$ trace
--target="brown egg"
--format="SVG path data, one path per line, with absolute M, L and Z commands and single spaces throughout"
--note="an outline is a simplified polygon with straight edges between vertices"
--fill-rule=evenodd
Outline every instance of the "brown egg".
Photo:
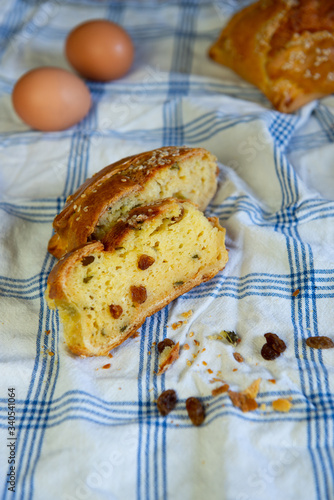
M 132 64 L 134 56 L 134 49 L 131 38 L 123 28 L 116 24 L 106 20 L 99 19 L 82 23 L 72 30 L 68 36 L 65 49 L 67 58 L 71 65 L 84 77 L 92 80 L 101 81 L 110 81 L 121 77 L 127 73 Z
M 33 128 L 43 131 L 58 131 L 66 129 L 72 126 L 81 120 L 88 112 L 91 105 L 91 96 L 88 88 L 80 78 L 73 74 L 63 69 L 52 67 L 42 67 L 30 71 L 23 75 L 15 84 L 12 95 L 12 100 L 14 108 L 16 112 L 24 122 Z

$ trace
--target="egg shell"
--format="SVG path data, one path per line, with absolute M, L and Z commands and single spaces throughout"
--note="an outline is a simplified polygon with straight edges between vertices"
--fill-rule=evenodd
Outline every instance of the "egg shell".
M 12 101 L 15 111 L 24 122 L 33 128 L 42 131 L 58 131 L 66 129 L 81 121 L 91 108 L 91 96 L 88 88 L 80 78 L 66 70 L 60 68 L 50 67 L 42 67 L 30 71 L 23 75 L 15 84 L 12 95 Z
M 108 81 L 120 78 L 128 72 L 132 64 L 134 56 L 134 49 L 132 41 L 127 32 L 120 26 L 110 21 L 100 19 L 85 22 L 74 28 L 69 34 L 67 38 L 65 48 L 66 56 L 70 64 L 84 77 L 91 80 L 100 81 Z

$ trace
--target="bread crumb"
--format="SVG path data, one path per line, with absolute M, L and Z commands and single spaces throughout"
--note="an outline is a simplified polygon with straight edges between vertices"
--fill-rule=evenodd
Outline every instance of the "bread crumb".
M 190 317 L 193 313 L 193 311 L 191 310 L 188 311 L 181 314 L 182 317 L 186 318 Z
M 219 382 L 223 383 L 224 381 L 223 379 L 214 377 L 215 378 L 213 378 L 208 382 L 212 383 Z
M 51 351 L 48 352 L 48 353 L 51 357 L 55 355 L 55 353 Z
M 235 368 L 231 371 L 235 372 L 238 371 L 238 370 L 239 369 Z
M 234 352 L 233 355 L 234 359 L 238 362 L 240 363 L 244 361 L 244 360 L 243 356 L 239 353 L 238 352 Z
M 172 324 L 173 331 L 174 330 L 175 330 L 179 328 L 183 325 L 184 322 L 183 321 L 179 321 L 177 322 Z
M 186 350 L 189 350 L 190 348 L 188 344 L 184 344 L 183 348 Z
M 195 339 L 194 338 L 194 342 L 196 346 L 199 346 L 200 344 L 200 342 Z
M 114 356 L 110 353 L 109 352 L 107 356 L 109 357 L 107 358 L 111 358 Z
M 193 337 L 194 336 L 194 332 L 193 331 L 189 333 L 189 337 Z
M 208 370 L 207 368 L 208 373 L 211 374 L 213 373 L 213 370 L 209 368 Z
M 261 378 L 259 378 L 254 381 L 243 391 L 241 392 L 251 398 L 255 399 L 259 391 L 260 381 L 261 383 Z
M 276 380 L 274 379 L 268 379 L 268 383 L 269 382 L 273 384 L 276 384 Z
M 263 402 L 260 406 L 260 410 L 263 411 L 267 410 L 266 409 L 266 404 L 264 403 Z
M 207 362 L 205 361 L 203 361 L 202 364 L 206 366 L 207 366 Z
M 246 412 L 253 411 L 258 408 L 258 405 L 255 399 L 252 398 L 245 394 L 232 391 L 228 390 L 228 394 L 232 402 L 233 406 L 240 408 L 243 412 Z
M 179 357 L 179 341 L 178 343 L 172 346 L 168 346 L 163 349 L 159 356 L 159 366 L 158 373 L 156 374 L 160 375 L 164 373 Z M 150 351 L 149 354 L 151 354 Z
M 273 409 L 276 411 L 283 412 L 289 412 L 292 406 L 291 402 L 287 399 L 280 398 L 272 402 Z
M 300 293 L 300 289 L 296 289 L 292 294 L 293 297 L 299 296 L 297 295 Z
M 190 366 L 191 366 L 192 362 L 190 360 L 186 360 L 187 365 Z
M 219 387 L 212 390 L 212 396 L 214 396 L 214 397 L 226 392 L 229 390 L 229 385 L 227 384 L 223 384 L 223 385 Z
M 45 333 L 47 335 L 51 334 L 50 333 L 50 330 L 46 330 Z
M 111 364 L 109 363 L 104 365 L 103 364 L 102 369 L 109 369 L 111 366 Z

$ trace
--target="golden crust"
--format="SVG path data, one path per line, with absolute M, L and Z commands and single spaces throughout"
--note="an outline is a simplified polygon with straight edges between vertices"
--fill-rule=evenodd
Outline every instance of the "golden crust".
M 231 68 L 243 78 L 260 88 L 278 111 L 290 113 L 294 111 L 310 101 L 334 93 L 334 1 L 308 0 L 260 0 L 234 15 L 222 32 L 219 38 L 209 50 L 209 56 L 215 61 Z
M 203 148 L 173 147 L 166 147 L 128 157 L 106 167 L 85 182 L 73 195 L 69 196 L 62 212 L 56 216 L 53 225 L 55 232 L 48 245 L 48 251 L 58 259 L 70 251 L 86 243 L 92 235 L 101 217 L 120 200 L 128 198 L 144 190 L 149 180 L 157 176 L 159 172 L 170 169 L 175 162 L 183 162 L 192 158 L 207 158 L 210 162 L 214 162 L 214 169 L 212 174 L 210 173 L 207 187 L 203 189 L 199 199 L 188 197 L 193 201 L 198 203 L 200 209 L 204 210 L 212 197 L 216 189 L 216 158 Z M 192 180 L 194 187 L 200 181 L 194 176 Z
M 139 225 L 143 223 L 147 227 L 150 222 L 160 217 L 163 222 L 167 216 L 173 225 L 183 219 L 184 206 L 196 212 L 200 218 L 205 219 L 203 215 L 195 209 L 193 204 L 173 199 L 166 199 L 149 205 L 132 209 L 125 220 L 120 220 L 111 230 L 103 242 L 97 241 L 85 244 L 79 248 L 69 253 L 59 261 L 49 275 L 46 296 L 48 303 L 51 308 L 71 307 L 72 301 L 72 290 L 69 277 L 73 269 L 81 263 L 80 269 L 86 265 L 84 259 L 94 257 L 93 261 L 98 259 L 100 254 L 116 254 L 120 246 L 126 245 L 127 237 L 141 233 L 137 230 Z M 170 287 L 171 291 L 158 296 L 144 307 L 136 309 L 136 314 L 135 318 L 124 332 L 118 334 L 116 338 L 109 339 L 105 344 L 92 346 L 84 342 L 83 333 L 78 333 L 78 337 L 74 338 L 67 334 L 65 325 L 64 331 L 65 339 L 71 351 L 75 354 L 84 356 L 105 355 L 112 349 L 124 342 L 127 338 L 134 334 L 147 318 L 184 293 L 205 281 L 210 279 L 223 269 L 228 259 L 224 243 L 225 230 L 218 223 L 214 217 L 209 223 L 219 235 L 212 242 L 213 247 L 220 255 L 208 264 L 204 261 L 195 273 L 175 287 Z M 171 217 L 170 213 L 178 214 Z

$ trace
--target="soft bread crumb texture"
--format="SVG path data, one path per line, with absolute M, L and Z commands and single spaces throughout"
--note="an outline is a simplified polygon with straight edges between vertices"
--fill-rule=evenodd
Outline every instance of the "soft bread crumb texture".
M 209 221 L 191 202 L 183 202 L 173 199 L 168 199 L 145 207 L 145 213 L 155 213 L 152 217 L 139 217 L 137 208 L 135 214 L 131 211 L 125 221 L 118 222 L 107 237 L 115 246 L 104 250 L 100 242 L 89 244 L 73 252 L 60 261 L 50 275 L 46 294 L 50 307 L 57 307 L 64 327 L 64 336 L 69 347 L 74 353 L 84 355 L 104 355 L 134 333 L 147 317 L 163 307 L 176 297 L 214 276 L 220 270 L 224 268 L 228 258 L 224 243 L 225 230 L 221 228 L 215 219 Z M 139 262 L 149 262 L 150 266 L 138 266 Z
M 199 209 L 204 210 L 216 192 L 218 169 L 215 156 L 202 148 L 176 147 L 170 146 L 128 157 L 104 168 L 89 179 L 73 194 L 68 197 L 65 207 L 56 217 L 53 223 L 55 233 L 49 241 L 48 249 L 51 254 L 58 258 L 92 240 L 100 240 L 104 237 L 119 218 L 125 216 L 132 208 L 169 197 L 174 197 L 182 200 L 188 199 L 197 205 Z
M 94 239 L 102 240 L 105 235 L 121 217 L 125 215 L 133 208 L 153 202 L 157 200 L 172 197 L 184 200 L 188 199 L 197 205 L 199 209 L 204 210 L 208 204 L 208 200 L 214 195 L 216 188 L 215 177 L 216 179 L 216 163 L 214 158 L 210 153 L 204 152 L 200 157 L 196 156 L 182 161 L 173 161 L 173 157 L 169 162 L 168 168 L 159 170 L 154 176 L 150 176 L 142 189 L 138 192 L 130 196 L 125 197 L 116 202 L 101 216 L 93 234 Z

